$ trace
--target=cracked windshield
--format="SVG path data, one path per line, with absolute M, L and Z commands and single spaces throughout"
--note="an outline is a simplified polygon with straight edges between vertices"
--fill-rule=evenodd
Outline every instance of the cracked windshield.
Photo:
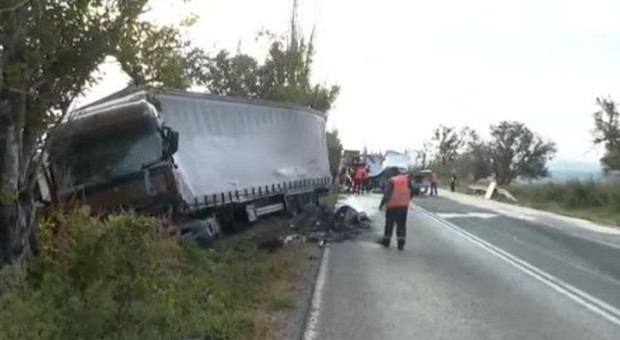
M 257 0 L 0 0 L 0 340 L 45 339 L 361 340 L 442 339 L 620 339 L 620 52 L 620 0 L 427 1 Z

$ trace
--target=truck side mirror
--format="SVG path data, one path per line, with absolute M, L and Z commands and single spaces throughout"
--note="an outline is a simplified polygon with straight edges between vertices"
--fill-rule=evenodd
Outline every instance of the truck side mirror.
M 175 131 L 168 127 L 162 127 L 163 147 L 162 157 L 165 158 L 171 157 L 175 153 L 178 151 L 179 133 Z

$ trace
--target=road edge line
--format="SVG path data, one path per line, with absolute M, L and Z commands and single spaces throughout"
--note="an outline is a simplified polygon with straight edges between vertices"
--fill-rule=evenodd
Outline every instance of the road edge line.
M 314 286 L 310 308 L 310 310 L 306 318 L 304 330 L 301 339 L 304 340 L 316 340 L 318 335 L 318 327 L 322 301 L 323 297 L 323 291 L 325 286 L 327 274 L 327 269 L 329 258 L 329 248 L 326 244 L 324 251 L 322 253 L 321 261 L 316 281 Z
M 544 284 L 561 294 L 620 327 L 620 310 L 581 290 L 548 273 L 533 265 L 511 254 L 452 223 L 421 207 L 417 206 L 414 209 L 446 228 L 458 234 L 472 243 L 510 264 L 524 273 Z

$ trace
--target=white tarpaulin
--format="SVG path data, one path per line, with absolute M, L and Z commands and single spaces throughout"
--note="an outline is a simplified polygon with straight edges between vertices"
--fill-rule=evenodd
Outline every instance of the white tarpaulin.
M 163 123 L 179 133 L 179 148 L 174 157 L 180 179 L 186 186 L 183 197 L 188 203 L 211 195 L 238 191 L 242 193 L 253 188 L 282 184 L 303 180 L 308 180 L 329 183 L 330 174 L 325 134 L 325 121 L 323 117 L 308 109 L 266 104 L 262 102 L 253 103 L 243 100 L 232 100 L 210 96 L 186 94 L 165 94 L 154 96 L 160 105 L 160 112 Z
M 388 168 L 397 167 L 397 168 L 406 170 L 411 166 L 411 162 L 408 156 L 402 153 L 394 151 L 386 151 L 385 158 L 382 164 L 382 169 L 384 170 Z
M 366 164 L 368 168 L 369 172 L 369 177 L 374 177 L 378 176 L 382 173 L 384 169 L 380 163 L 376 163 L 372 160 L 371 159 L 367 159 Z

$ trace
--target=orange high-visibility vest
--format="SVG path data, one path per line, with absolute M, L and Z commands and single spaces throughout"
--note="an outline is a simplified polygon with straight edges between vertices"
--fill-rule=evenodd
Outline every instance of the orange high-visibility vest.
M 360 180 L 364 179 L 364 168 L 360 166 L 361 167 L 357 167 L 354 174 L 354 179 L 359 180 Z
M 409 185 L 409 180 L 407 176 L 402 174 L 393 177 L 389 180 L 393 183 L 393 189 L 392 194 L 386 205 L 387 209 L 394 208 L 399 208 L 408 207 L 411 197 L 411 193 Z

